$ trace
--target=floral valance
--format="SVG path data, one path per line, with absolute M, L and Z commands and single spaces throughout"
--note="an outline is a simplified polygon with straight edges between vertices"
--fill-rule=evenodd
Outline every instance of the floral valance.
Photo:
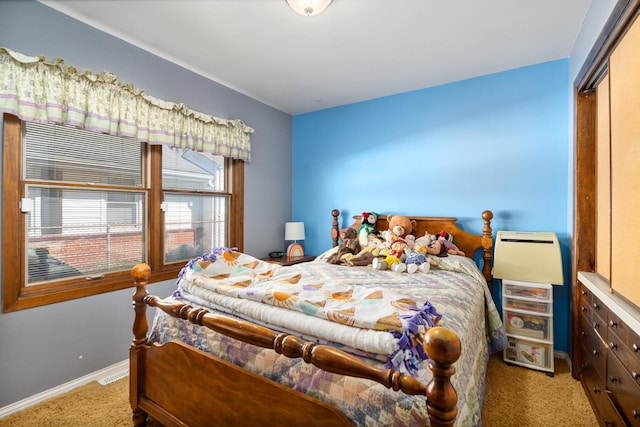
M 240 120 L 221 119 L 192 110 L 183 105 L 159 100 L 136 89 L 130 84 L 123 83 L 113 74 L 106 71 L 101 74 L 94 74 L 89 71 L 79 72 L 72 66 L 64 66 L 63 59 L 48 63 L 44 57 L 31 57 L 0 47 L 0 111 L 13 114 L 25 121 L 63 124 L 114 135 L 132 137 L 139 141 L 192 149 L 247 161 L 251 160 L 251 135 L 254 130 Z

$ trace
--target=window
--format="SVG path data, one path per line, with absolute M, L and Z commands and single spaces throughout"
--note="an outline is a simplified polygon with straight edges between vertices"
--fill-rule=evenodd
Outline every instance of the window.
M 57 125 L 22 122 L 12 115 L 4 115 L 3 175 L 3 311 L 12 311 L 82 297 L 132 286 L 129 270 L 137 263 L 148 263 L 152 269 L 152 281 L 175 278 L 186 261 L 219 246 L 234 246 L 241 249 L 242 229 L 243 162 L 196 151 L 140 143 L 135 140 Z

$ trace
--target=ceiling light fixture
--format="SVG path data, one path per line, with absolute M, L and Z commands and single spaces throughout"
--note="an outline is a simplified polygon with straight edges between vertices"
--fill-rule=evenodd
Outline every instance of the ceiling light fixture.
M 289 5 L 293 10 L 302 15 L 307 16 L 312 16 L 317 15 L 321 13 L 328 7 L 332 0 L 286 0 Z

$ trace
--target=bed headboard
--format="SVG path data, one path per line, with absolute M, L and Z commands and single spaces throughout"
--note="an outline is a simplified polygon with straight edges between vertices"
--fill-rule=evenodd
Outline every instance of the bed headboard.
M 484 223 L 481 236 L 469 233 L 459 228 L 457 224 L 457 218 L 453 217 L 437 217 L 407 216 L 411 219 L 416 221 L 416 226 L 412 233 L 417 237 L 423 236 L 427 231 L 431 234 L 435 234 L 443 230 L 453 235 L 456 244 L 460 250 L 464 252 L 467 256 L 473 258 L 477 250 L 483 250 L 483 259 L 482 272 L 488 284 L 491 284 L 492 277 L 491 273 L 492 257 L 492 248 L 493 244 L 491 222 L 494 214 L 489 210 L 485 210 L 482 214 L 483 223 Z M 339 221 L 340 210 L 334 209 L 331 213 L 333 217 L 331 234 L 333 242 L 333 246 L 337 246 L 339 243 L 340 230 Z M 378 231 L 388 230 L 387 216 L 379 216 L 377 224 Z M 349 226 L 357 229 L 361 224 L 361 215 L 353 216 L 354 223 Z

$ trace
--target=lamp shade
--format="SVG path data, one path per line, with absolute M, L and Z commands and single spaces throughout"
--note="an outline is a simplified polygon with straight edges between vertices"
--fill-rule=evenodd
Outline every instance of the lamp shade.
M 287 222 L 285 225 L 285 240 L 290 241 L 305 240 L 304 222 Z
M 305 16 L 313 16 L 322 13 L 331 2 L 333 0 L 287 0 L 287 2 L 292 9 L 298 13 Z

